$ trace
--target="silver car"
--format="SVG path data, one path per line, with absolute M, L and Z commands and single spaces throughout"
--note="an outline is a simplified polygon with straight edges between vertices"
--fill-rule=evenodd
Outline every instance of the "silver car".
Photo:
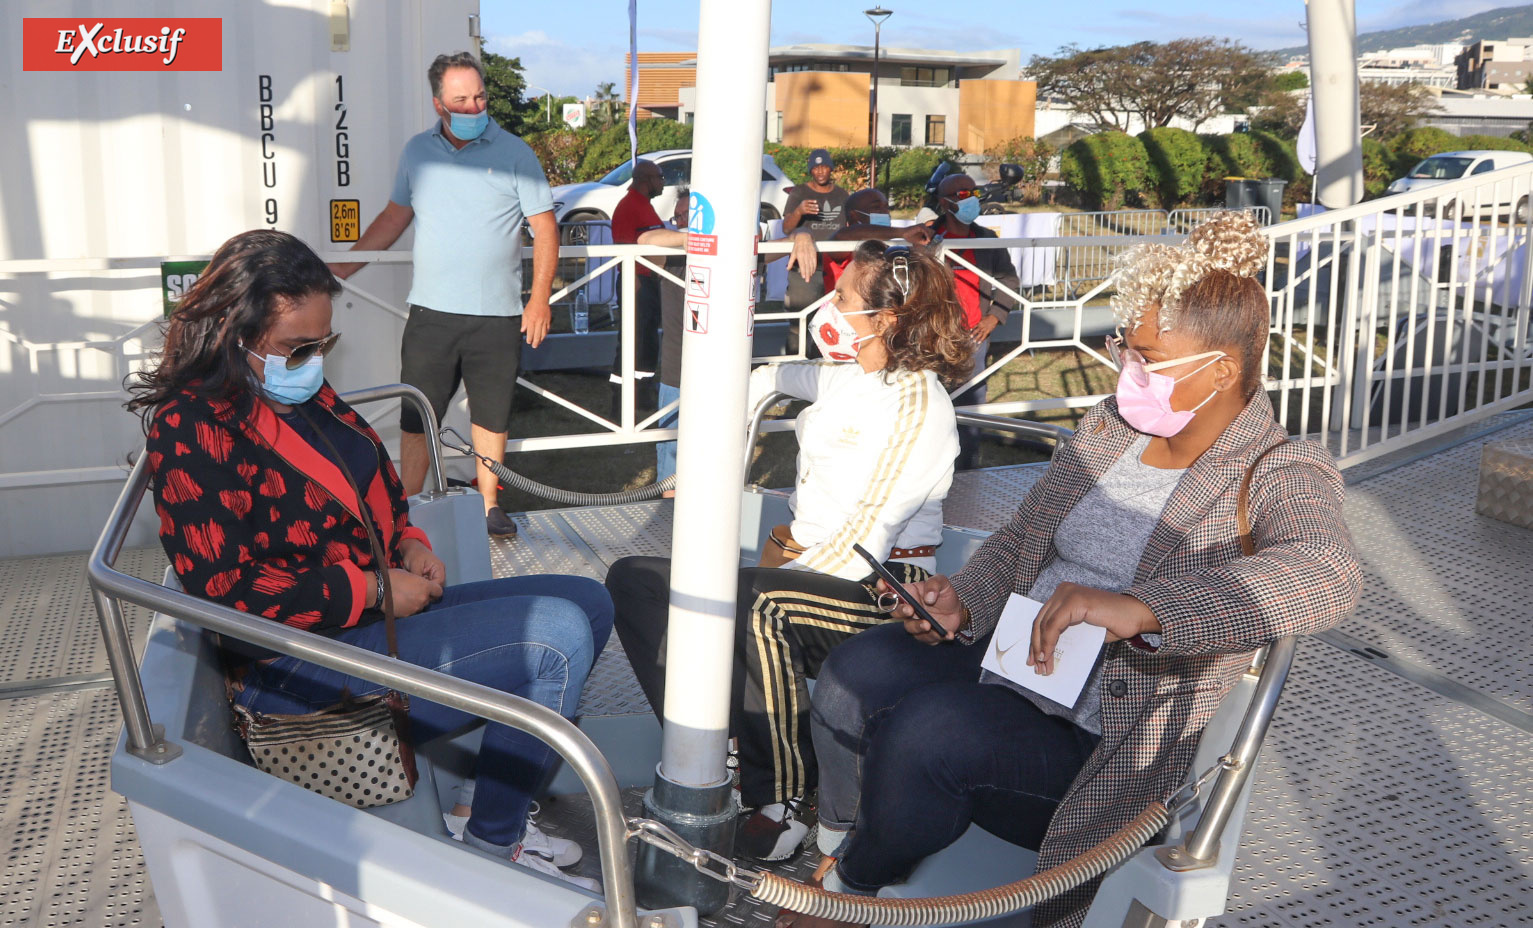
M 618 203 L 626 193 L 631 174 L 631 163 L 626 161 L 597 181 L 563 185 L 553 188 L 555 218 L 561 225 L 609 220 Z M 689 182 L 692 160 L 692 150 L 664 150 L 638 155 L 643 159 L 657 163 L 665 183 L 664 191 L 652 200 L 656 213 L 664 219 L 670 217 L 674 210 L 677 188 Z M 762 160 L 760 202 L 763 221 L 781 218 L 792 182 L 782 171 L 771 156 L 764 154 Z M 581 235 L 566 233 L 566 243 L 584 241 Z

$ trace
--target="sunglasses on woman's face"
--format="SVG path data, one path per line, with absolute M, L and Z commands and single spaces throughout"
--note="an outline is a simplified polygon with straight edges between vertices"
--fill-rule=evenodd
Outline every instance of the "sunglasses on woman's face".
M 286 356 L 285 367 L 290 370 L 300 367 L 316 355 L 325 356 L 333 349 L 339 338 L 341 333 L 333 332 L 324 338 L 298 345 Z
M 1210 351 L 1184 357 L 1149 363 L 1139 351 L 1128 346 L 1121 334 L 1107 337 L 1106 345 L 1111 361 L 1120 371 L 1127 370 L 1128 375 L 1141 387 L 1148 385 L 1148 373 L 1154 372 L 1194 361 L 1224 355 L 1223 351 Z

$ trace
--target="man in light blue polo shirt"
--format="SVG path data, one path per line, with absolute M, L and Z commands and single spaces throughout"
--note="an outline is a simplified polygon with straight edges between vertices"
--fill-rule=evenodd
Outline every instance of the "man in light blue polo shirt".
M 413 220 L 416 224 L 408 318 L 401 346 L 401 380 L 423 390 L 440 420 L 461 380 L 467 392 L 475 450 L 498 461 L 504 454 L 523 337 L 535 349 L 547 334 L 551 316 L 549 300 L 557 259 L 558 235 L 550 189 L 538 160 L 528 145 L 489 118 L 482 67 L 474 55 L 464 52 L 438 56 L 427 71 L 439 123 L 408 140 L 401 156 L 390 201 L 359 238 L 353 250 L 383 250 L 392 246 Z M 413 407 L 406 405 L 401 413 L 401 474 L 407 494 L 421 491 L 429 459 L 422 420 Z M 497 535 L 515 535 L 516 525 L 496 504 L 497 479 L 482 462 L 478 466 L 478 483 L 485 502 L 488 532 Z M 521 299 L 522 227 L 524 220 L 534 236 L 533 281 L 525 308 Z M 335 273 L 345 279 L 364 264 L 334 265 Z

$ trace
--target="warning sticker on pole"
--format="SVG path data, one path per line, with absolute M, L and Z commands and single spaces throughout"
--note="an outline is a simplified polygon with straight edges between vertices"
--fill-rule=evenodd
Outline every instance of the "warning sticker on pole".
M 685 324 L 685 330 L 692 333 L 703 334 L 708 333 L 709 305 L 703 302 L 688 301 L 686 305 Z
M 717 255 L 717 236 L 694 233 L 689 233 L 687 239 L 687 253 L 697 255 Z
M 710 296 L 711 286 L 711 268 L 698 266 L 692 266 L 687 269 L 687 297 L 706 299 Z

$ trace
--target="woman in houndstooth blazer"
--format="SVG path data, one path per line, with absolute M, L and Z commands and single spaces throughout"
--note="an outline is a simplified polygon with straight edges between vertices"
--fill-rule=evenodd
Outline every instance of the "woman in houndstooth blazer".
M 827 888 L 866 893 L 905 878 L 920 860 L 955 840 L 972 822 L 1039 853 L 1040 870 L 1065 862 L 1096 845 L 1183 782 L 1203 728 L 1256 649 L 1281 636 L 1316 632 L 1338 623 L 1354 606 L 1361 578 L 1342 517 L 1342 480 L 1325 448 L 1287 439 L 1260 384 L 1266 357 L 1269 306 L 1256 275 L 1265 262 L 1266 244 L 1252 221 L 1226 213 L 1195 231 L 1185 246 L 1140 246 L 1124 257 L 1114 302 L 1124 334 L 1111 345 L 1121 369 L 1118 393 L 1090 410 L 1006 527 L 994 534 L 959 573 L 914 585 L 955 645 L 901 606 L 900 622 L 873 629 L 834 650 L 820 672 L 814 697 L 814 745 L 821 764 L 820 811 Z M 1075 706 L 1058 705 L 979 669 L 980 660 L 1008 596 L 1015 592 L 1044 602 L 1026 649 L 1033 672 L 1049 673 L 1059 633 L 1080 622 L 1105 627 L 1107 646 Z M 1034 926 L 1080 925 L 1097 885 L 1093 882 L 1037 908 Z M 1249 507 L 1256 553 L 1244 557 L 1235 520 L 1238 484 L 1255 462 Z M 799 915 L 797 926 L 827 924 Z

